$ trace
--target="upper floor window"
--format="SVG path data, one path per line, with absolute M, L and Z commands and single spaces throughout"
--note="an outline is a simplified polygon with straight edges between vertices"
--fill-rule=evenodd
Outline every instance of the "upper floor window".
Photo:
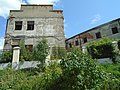
M 69 42 L 69 47 L 72 48 L 72 44 L 70 43 Z
M 27 30 L 34 30 L 34 21 L 27 21 Z
M 22 21 L 15 21 L 15 30 L 21 30 L 22 28 Z
M 25 45 L 25 47 L 28 51 L 32 52 L 33 50 L 33 45 Z
M 99 32 L 96 33 L 96 38 L 99 39 L 97 38 L 101 38 L 101 33 Z
M 75 42 L 75 45 L 78 46 L 79 45 L 78 38 Z
M 113 35 L 114 34 L 118 33 L 118 28 L 117 27 L 113 27 L 112 30 Z
M 87 41 L 87 37 L 83 38 L 83 43 L 86 43 Z

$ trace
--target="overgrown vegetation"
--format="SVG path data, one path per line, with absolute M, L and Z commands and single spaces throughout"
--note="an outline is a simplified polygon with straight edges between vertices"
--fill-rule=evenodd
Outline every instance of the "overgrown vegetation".
M 116 67 L 111 71 L 107 70 L 109 67 L 110 66 L 103 65 L 98 65 L 94 59 L 92 59 L 90 55 L 84 54 L 79 50 L 77 49 L 73 49 L 71 53 L 67 54 L 65 58 L 62 60 L 61 64 L 55 63 L 52 64 L 48 66 L 46 66 L 44 71 L 40 72 L 39 69 L 32 69 L 25 71 L 27 70 L 21 70 L 15 71 L 11 69 L 8 69 L 0 71 L 0 90 L 41 90 L 119 90 L 120 88 L 120 73 L 119 75 L 120 68 L 118 63 L 117 66 L 113 66 L 117 64 L 114 64 L 112 67 L 111 65 L 110 68 Z M 114 69 L 118 72 L 117 73 L 113 73 Z
M 45 63 L 46 57 L 48 56 L 49 52 L 49 47 L 47 43 L 47 41 L 48 40 L 44 39 L 40 41 L 39 41 L 37 45 L 34 47 L 33 51 L 33 55 L 32 56 L 33 60 L 38 61 L 40 61 L 42 66 L 42 68 Z
M 44 39 L 42 39 L 42 40 L 38 42 L 38 44 L 34 47 L 32 52 L 29 51 L 25 46 L 25 44 L 23 40 L 21 40 L 19 44 L 20 48 L 20 61 L 29 61 L 33 60 L 36 61 L 40 61 L 42 64 L 42 66 L 45 62 L 46 56 L 47 56 L 49 52 L 49 48 L 46 40 Z M 0 59 L 0 63 L 3 63 L 12 62 L 12 50 L 8 51 L 4 51 L 0 56 L 1 60 Z
M 71 50 L 73 51 L 67 55 L 67 57 L 63 60 L 62 65 L 62 69 L 63 71 L 61 84 L 57 84 L 60 85 L 60 89 L 62 85 L 62 89 L 59 90 L 97 90 L 101 89 L 103 90 L 107 89 L 108 90 L 110 87 L 109 82 L 114 83 L 110 80 L 113 80 L 113 78 L 110 78 L 108 73 L 104 72 L 100 66 L 98 65 L 97 64 L 94 59 L 90 58 L 92 57 L 86 54 L 84 54 L 78 49 L 73 49 L 75 50 Z M 117 86 L 112 89 L 118 89 L 119 85 L 119 84 L 116 83 Z M 118 80 L 119 79 L 114 80 L 119 83 Z
M 0 63 L 5 63 L 12 62 L 12 50 L 8 51 L 3 51 L 1 55 L 0 53 L 0 60 L 1 58 Z
M 31 52 L 25 47 L 25 43 L 22 39 L 19 44 L 20 48 L 20 61 L 31 61 L 32 59 L 32 52 Z
M 51 60 L 61 59 L 65 57 L 66 55 L 66 51 L 64 47 L 61 47 L 57 46 L 59 47 L 53 47 L 52 50 Z
M 117 52 L 115 52 L 115 49 L 112 43 L 112 40 L 108 39 L 109 38 L 105 38 L 97 42 L 95 41 L 91 43 L 87 46 L 87 49 L 89 53 L 92 57 L 93 58 L 99 59 L 102 58 L 112 58 L 113 63 L 114 62 L 116 62 L 115 59 L 115 58 L 117 54 Z

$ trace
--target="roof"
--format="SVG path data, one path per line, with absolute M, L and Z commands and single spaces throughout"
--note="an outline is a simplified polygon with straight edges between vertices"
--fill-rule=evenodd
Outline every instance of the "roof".
M 71 37 L 67 39 L 66 40 L 66 41 L 75 37 L 79 35 L 81 35 L 88 32 L 96 29 L 104 26 L 114 22 L 117 21 L 119 21 L 120 19 L 120 18 L 113 20 L 104 24 L 100 25 L 90 29 L 78 34 Z
M 21 4 L 21 6 L 54 6 L 51 4 Z

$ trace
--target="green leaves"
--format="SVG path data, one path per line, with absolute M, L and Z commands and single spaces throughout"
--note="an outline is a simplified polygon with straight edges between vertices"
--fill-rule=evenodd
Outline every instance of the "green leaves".
M 89 53 L 92 57 L 93 58 L 99 59 L 100 58 L 114 58 L 116 54 L 115 51 L 115 49 L 112 43 L 112 40 L 108 39 L 109 38 L 104 38 L 104 39 L 97 42 L 93 41 L 95 42 L 90 43 L 87 47 L 87 49 Z
M 103 81 L 106 79 L 105 75 L 107 74 L 103 72 L 100 67 L 96 64 L 95 60 L 92 59 L 91 56 L 87 55 L 88 54 L 84 54 L 78 49 L 73 49 L 72 52 L 67 55 L 66 58 L 63 59 L 61 65 L 61 67 L 63 71 L 63 83 L 62 85 L 66 84 L 66 87 L 63 88 L 63 90 L 67 90 L 65 89 L 72 90 L 80 90 L 91 89 L 95 89 L 99 86 L 100 89 L 102 86 Z
M 1 70 L 0 73 L 0 90 L 41 90 L 119 90 L 120 88 L 120 79 L 119 81 L 120 76 L 119 69 L 120 69 L 120 65 L 118 64 L 108 65 L 104 65 L 102 66 L 98 65 L 94 59 L 92 59 L 90 55 L 84 54 L 78 49 L 72 49 L 72 52 L 68 53 L 64 59 L 62 61 L 60 65 L 57 63 L 53 63 L 50 65 L 45 67 L 44 71 L 42 72 L 41 72 L 37 69 L 23 70 L 21 70 L 15 71 L 11 69 Z
M 12 52 L 10 51 L 6 51 L 2 52 L 2 54 L 0 55 L 1 61 L 0 59 L 0 63 L 5 63 L 12 62 Z
M 33 52 L 33 57 L 32 55 L 33 59 L 33 60 L 38 61 L 40 61 L 43 67 L 44 63 L 45 65 L 45 60 L 49 53 L 49 48 L 46 40 L 44 39 L 40 41 L 39 41 L 37 45 L 37 46 L 34 47 Z
M 25 47 L 25 43 L 22 39 L 19 44 L 20 48 L 20 61 L 31 61 L 32 59 L 32 54 L 31 56 L 32 53 Z

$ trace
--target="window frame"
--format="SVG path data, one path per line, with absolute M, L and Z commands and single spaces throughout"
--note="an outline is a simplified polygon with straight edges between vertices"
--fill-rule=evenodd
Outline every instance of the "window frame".
M 35 22 L 33 21 L 27 21 L 27 30 L 34 30 L 34 26 Z
M 75 46 L 78 46 L 79 44 L 79 42 L 77 38 L 75 41 Z
M 72 43 L 69 43 L 69 47 L 72 48 Z
M 30 45 L 25 45 L 25 48 L 30 52 L 34 51 L 33 50 L 33 45 L 32 44 Z
M 97 39 L 102 38 L 101 33 L 102 32 L 97 32 L 96 34 L 95 32 L 96 38 Z
M 112 34 L 114 34 L 119 33 L 118 28 L 116 25 L 115 27 L 113 27 L 111 28 L 112 32 Z
M 15 21 L 15 30 L 22 30 L 22 27 L 23 21 Z
M 83 43 L 87 43 L 88 41 L 87 37 L 84 37 L 83 39 Z

